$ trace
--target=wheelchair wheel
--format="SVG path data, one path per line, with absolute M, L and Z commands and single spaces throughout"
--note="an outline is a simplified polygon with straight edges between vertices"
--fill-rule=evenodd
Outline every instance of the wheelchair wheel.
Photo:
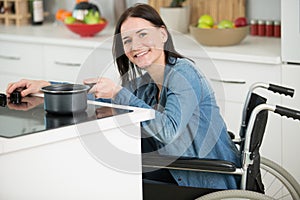
M 300 198 L 300 186 L 298 182 L 283 168 L 281 166 L 270 160 L 262 157 L 261 160 L 261 166 L 260 164 L 262 179 L 265 186 L 265 194 L 275 199 L 294 200 L 299 200 Z
M 266 195 L 256 192 L 244 190 L 222 190 L 224 191 L 213 192 L 198 198 L 195 200 L 234 200 L 232 199 L 241 200 L 272 200 L 274 199 Z

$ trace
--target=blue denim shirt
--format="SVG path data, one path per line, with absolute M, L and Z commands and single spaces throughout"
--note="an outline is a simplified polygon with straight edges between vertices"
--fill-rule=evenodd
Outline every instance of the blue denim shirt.
M 163 86 L 159 100 L 157 98 L 158 89 L 151 78 L 147 73 L 125 86 L 117 95 L 114 100 L 114 103 L 152 109 L 155 109 L 155 118 L 141 123 L 142 129 L 143 137 L 153 137 L 157 143 L 158 148 L 157 152 L 161 154 L 179 156 L 185 156 L 203 158 L 211 158 L 231 161 L 240 166 L 240 161 L 239 152 L 229 137 L 227 131 L 226 126 L 220 114 L 214 95 L 213 91 L 203 74 L 197 70 L 192 62 L 187 59 L 176 58 L 171 58 L 171 64 L 167 64 L 165 70 Z M 235 189 L 239 187 L 235 176 L 230 175 L 174 170 L 170 170 L 171 174 L 180 186 L 189 186 L 206 188 L 227 189 Z

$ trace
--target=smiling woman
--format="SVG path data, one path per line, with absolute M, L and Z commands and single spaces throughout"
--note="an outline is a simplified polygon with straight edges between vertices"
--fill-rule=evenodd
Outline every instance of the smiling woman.
M 218 107 L 208 82 L 196 68 L 193 62 L 181 55 L 175 50 L 171 34 L 159 15 L 151 6 L 142 4 L 129 8 L 120 18 L 116 26 L 114 39 L 113 52 L 122 80 L 122 87 L 113 98 L 114 103 L 154 109 L 156 118 L 142 124 L 143 137 L 142 142 L 143 153 L 150 154 L 185 155 L 206 158 L 221 158 L 234 162 L 239 165 L 239 157 L 234 145 L 228 137 L 225 124 L 219 113 Z M 196 173 L 187 173 L 182 171 L 164 170 L 144 171 L 144 178 L 186 186 L 218 188 L 237 188 L 237 182 L 233 176 L 220 175 L 207 175 Z

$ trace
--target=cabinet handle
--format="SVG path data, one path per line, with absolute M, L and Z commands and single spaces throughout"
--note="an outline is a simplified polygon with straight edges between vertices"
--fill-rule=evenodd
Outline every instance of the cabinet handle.
M 226 83 L 235 84 L 246 84 L 246 81 L 242 80 L 228 80 L 216 79 L 212 78 L 209 80 L 216 82 Z
M 69 66 L 74 67 L 80 67 L 81 65 L 81 63 L 72 63 L 57 61 L 53 62 L 57 65 Z
M 0 55 L 1 60 L 2 59 L 13 60 L 21 60 L 21 58 L 20 57 L 12 56 Z

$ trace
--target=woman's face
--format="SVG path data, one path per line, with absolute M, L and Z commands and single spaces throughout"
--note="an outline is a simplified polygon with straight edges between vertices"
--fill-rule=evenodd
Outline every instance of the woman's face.
M 125 53 L 129 60 L 135 64 L 139 67 L 144 69 L 154 64 L 165 65 L 164 44 L 167 39 L 167 34 L 166 29 L 162 27 L 158 28 L 153 26 L 153 24 L 146 20 L 141 18 L 133 17 L 128 17 L 123 23 L 121 27 L 121 36 L 123 43 Z

